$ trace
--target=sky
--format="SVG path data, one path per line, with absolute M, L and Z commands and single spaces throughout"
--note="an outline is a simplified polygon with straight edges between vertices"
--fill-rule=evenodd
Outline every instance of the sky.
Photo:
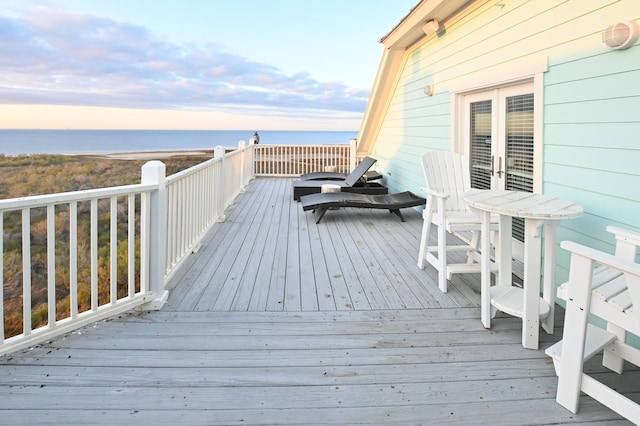
M 0 128 L 41 129 L 174 129 L 216 130 L 262 129 L 267 130 L 358 130 L 383 52 L 379 40 L 404 18 L 419 0 L 14 0 L 0 0 Z

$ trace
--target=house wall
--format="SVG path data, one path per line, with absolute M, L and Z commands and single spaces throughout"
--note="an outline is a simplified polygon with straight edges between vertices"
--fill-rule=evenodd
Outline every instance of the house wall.
M 494 74 L 546 59 L 547 70 L 543 75 L 541 96 L 535 100 L 543 104 L 542 145 L 542 192 L 576 201 L 584 207 L 586 213 L 580 218 L 563 222 L 559 230 L 558 240 L 571 239 L 604 250 L 613 251 L 613 239 L 604 229 L 608 224 L 640 231 L 640 40 L 628 49 L 620 51 L 609 50 L 601 41 L 601 32 L 616 21 L 633 20 L 640 23 L 640 3 L 636 0 L 576 0 L 556 1 L 493 0 L 472 2 L 463 12 L 442 23 L 440 33 L 420 42 L 408 51 L 372 148 L 372 156 L 378 159 L 377 169 L 382 171 L 391 192 L 406 190 L 419 192 L 424 183 L 418 156 L 432 149 L 452 149 L 457 143 L 452 136 L 451 89 L 459 85 L 472 86 Z M 568 265 L 568 255 L 560 250 L 558 265 Z M 422 89 L 429 84 L 434 85 L 435 95 L 427 96 Z M 567 270 L 560 266 L 558 279 L 562 279 Z

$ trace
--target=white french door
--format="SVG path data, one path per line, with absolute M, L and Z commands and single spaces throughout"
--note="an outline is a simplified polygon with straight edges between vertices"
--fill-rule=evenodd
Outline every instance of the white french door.
M 534 126 L 534 96 L 533 85 L 529 83 L 497 88 L 464 96 L 464 113 L 462 119 L 465 124 L 464 137 L 464 147 L 467 151 L 470 161 L 471 184 L 473 188 L 515 190 L 533 192 L 534 184 L 534 155 L 535 149 Z M 524 239 L 524 224 L 522 220 L 513 219 L 514 254 L 515 258 L 522 258 L 522 243 Z

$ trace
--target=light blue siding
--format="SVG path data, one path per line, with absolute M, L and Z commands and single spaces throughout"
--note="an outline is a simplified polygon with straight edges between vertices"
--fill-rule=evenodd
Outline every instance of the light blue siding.
M 617 122 L 609 123 L 597 122 L 576 124 L 568 122 L 560 123 L 546 123 L 544 127 L 544 137 L 545 147 L 556 145 L 560 145 L 572 147 L 595 147 L 615 150 L 619 149 L 638 150 L 638 139 L 633 135 L 640 135 L 640 121 L 624 123 Z
M 545 192 L 564 196 L 580 203 L 585 209 L 585 217 L 563 224 L 566 229 L 576 228 L 575 240 L 609 251 L 613 251 L 613 239 L 604 229 L 608 224 L 640 230 L 640 138 L 640 116 L 637 112 L 640 107 L 640 45 L 636 44 L 625 51 L 613 51 L 600 44 L 594 44 L 587 49 L 583 45 L 562 55 L 549 57 L 549 69 L 544 78 L 544 155 L 543 188 Z M 623 19 L 638 21 L 640 17 L 640 8 L 636 2 L 622 0 L 603 3 L 600 8 L 582 11 L 574 1 L 575 22 L 597 22 L 601 27 L 593 35 L 586 29 L 575 39 L 597 40 L 605 27 Z M 573 43 L 568 39 L 567 47 Z M 560 260 L 559 265 L 568 264 Z
M 625 51 L 613 51 L 603 47 L 598 55 L 591 54 L 564 62 L 560 61 L 551 64 L 545 76 L 544 143 L 544 191 L 573 199 L 585 208 L 585 216 L 563 226 L 577 229 L 571 239 L 609 252 L 613 252 L 614 242 L 612 236 L 605 231 L 607 224 L 640 231 L 640 47 L 638 43 Z M 558 262 L 561 279 L 567 276 L 568 259 L 560 257 Z M 639 7 L 635 16 L 627 17 L 637 19 L 640 14 Z M 603 19 L 606 24 L 612 20 Z
M 379 134 L 372 155 L 377 158 L 391 192 L 397 192 L 409 190 L 421 195 L 421 189 L 424 185 L 424 177 L 419 161 L 420 156 L 428 150 L 437 149 L 448 149 L 450 137 L 450 105 L 448 93 L 440 93 L 429 98 L 429 102 L 425 103 L 423 88 L 407 85 L 410 91 L 406 102 L 401 101 L 402 96 L 394 96 L 385 116 L 384 124 Z
M 477 1 L 465 14 L 443 24 L 444 31 L 409 50 L 373 145 L 372 155 L 378 158 L 388 186 L 393 191 L 409 190 L 418 191 L 424 184 L 418 158 L 425 152 L 436 149 L 451 150 L 451 127 L 455 118 L 451 116 L 451 98 L 449 87 L 462 79 L 471 79 L 488 69 L 502 70 L 524 61 L 547 57 L 548 68 L 543 77 L 542 170 L 542 192 L 576 201 L 585 208 L 585 215 L 578 219 L 563 222 L 559 231 L 560 239 L 568 238 L 608 251 L 613 251 L 613 239 L 604 229 L 609 224 L 640 231 L 640 40 L 627 50 L 613 51 L 601 43 L 601 32 L 609 25 L 622 20 L 640 21 L 640 7 L 637 0 L 567 0 L 562 2 L 502 0 L 499 7 L 493 2 Z M 567 259 L 559 254 L 559 279 L 565 278 Z M 426 96 L 422 90 L 428 84 L 435 84 L 435 96 Z

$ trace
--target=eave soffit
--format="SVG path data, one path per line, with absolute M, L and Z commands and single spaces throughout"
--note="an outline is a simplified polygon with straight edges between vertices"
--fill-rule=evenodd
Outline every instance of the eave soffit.
M 472 0 L 423 0 L 410 10 L 410 12 L 391 31 L 379 40 L 388 50 L 404 50 L 411 46 L 424 37 L 425 35 L 422 29 L 426 22 L 434 19 L 438 20 L 441 24 L 466 5 L 473 2 Z

